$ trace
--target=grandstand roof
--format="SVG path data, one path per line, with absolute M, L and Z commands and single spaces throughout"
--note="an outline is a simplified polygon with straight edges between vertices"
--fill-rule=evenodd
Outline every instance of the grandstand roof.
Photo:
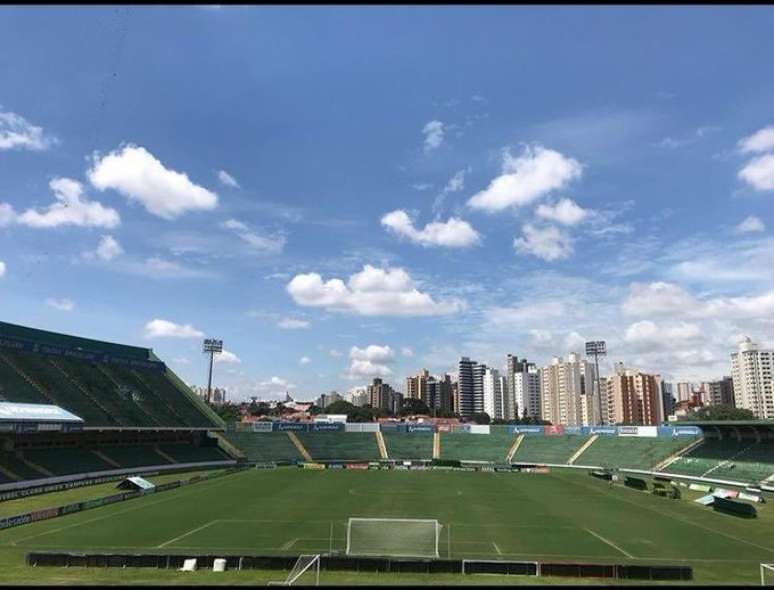
M 44 404 L 16 403 L 8 402 L 0 402 L 0 421 L 5 422 L 66 422 L 71 423 L 73 422 L 80 423 L 84 422 L 81 418 L 56 405 Z
M 113 354 L 144 360 L 155 360 L 150 349 L 106 342 L 42 330 L 32 328 L 0 321 L 0 338 L 4 337 L 71 349 Z

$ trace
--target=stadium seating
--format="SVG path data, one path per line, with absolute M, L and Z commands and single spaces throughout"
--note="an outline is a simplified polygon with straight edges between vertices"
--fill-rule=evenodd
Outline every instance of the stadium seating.
M 34 479 L 46 477 L 44 474 L 36 470 L 21 460 L 16 457 L 14 453 L 6 452 L 2 452 L 0 455 L 0 465 L 19 477 L 23 480 Z M 10 478 L 8 481 L 12 481 Z
M 667 467 L 666 471 L 677 474 L 694 475 L 724 479 L 753 482 L 761 481 L 774 474 L 774 441 L 766 441 L 759 443 L 749 440 L 720 440 L 707 439 L 704 443 L 676 461 Z
M 103 454 L 117 463 L 123 468 L 134 468 L 139 467 L 170 464 L 171 462 L 158 453 L 152 445 L 131 445 L 129 446 L 122 446 L 110 447 L 99 449 Z
M 239 432 L 228 431 L 223 433 L 229 441 L 244 452 L 248 461 L 265 462 L 291 462 L 304 460 L 285 432 L 267 433 Z
M 383 435 L 387 451 L 388 458 L 405 460 L 414 459 L 431 459 L 433 452 L 433 433 L 403 433 L 385 432 Z
M 186 444 L 172 444 L 168 445 L 160 445 L 159 448 L 163 453 L 171 457 L 177 462 L 183 463 L 209 461 L 222 461 L 231 459 L 227 456 L 215 446 L 204 446 L 198 447 Z
M 562 435 L 542 436 L 526 435 L 511 460 L 513 462 L 529 462 L 563 464 L 567 463 L 574 453 L 589 439 L 585 436 L 575 435 Z
M 374 460 L 379 458 L 379 452 L 376 438 L 374 433 L 342 433 L 338 434 L 321 432 L 300 432 L 296 435 L 314 460 Z
M 472 434 L 464 432 L 456 432 L 442 433 L 440 439 L 440 458 L 445 459 L 480 461 L 505 462 L 508 453 L 515 440 L 516 436 L 504 429 L 499 429 L 488 434 Z
M 51 449 L 41 449 L 27 450 L 23 452 L 24 458 L 56 475 L 67 475 L 85 472 L 110 470 L 117 468 L 106 462 L 89 450 L 73 448 L 53 448 Z
M 695 440 L 694 438 L 685 436 L 673 438 L 657 437 L 641 437 L 599 436 L 597 440 L 586 449 L 575 461 L 575 465 L 586 465 L 606 467 L 625 467 L 637 469 L 650 469 L 679 450 L 683 448 Z

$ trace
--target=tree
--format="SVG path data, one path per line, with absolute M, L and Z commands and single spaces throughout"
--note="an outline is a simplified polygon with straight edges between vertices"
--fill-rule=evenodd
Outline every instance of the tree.
M 477 413 L 472 416 L 472 420 L 477 424 L 490 424 L 491 420 L 489 414 L 485 413 Z
M 315 404 L 311 405 L 308 409 L 309 414 L 313 415 L 317 415 L 323 413 L 325 410 L 325 413 L 330 413 L 326 410 L 328 409 L 324 410 L 320 407 Z
M 427 415 L 431 413 L 430 409 L 424 401 L 414 398 L 403 398 L 399 412 L 400 416 L 414 415 L 419 414 Z
M 233 422 L 240 421 L 241 417 L 240 407 L 232 403 L 228 402 L 221 405 L 210 404 L 210 406 L 219 416 L 222 419 L 226 422 Z
M 712 405 L 698 408 L 690 412 L 685 416 L 684 420 L 695 421 L 718 421 L 741 420 L 755 420 L 753 412 L 747 409 L 737 408 L 730 405 Z

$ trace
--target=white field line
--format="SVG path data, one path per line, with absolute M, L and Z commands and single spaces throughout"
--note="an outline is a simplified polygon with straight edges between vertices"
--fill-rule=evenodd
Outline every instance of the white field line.
M 606 544 L 620 552 L 630 559 L 635 559 L 635 557 L 618 546 L 609 540 L 595 532 L 590 529 L 586 528 L 584 530 Z
M 53 529 L 47 530 L 20 538 L 16 539 L 10 543 L 2 544 L 14 546 L 21 542 L 34 538 L 63 531 L 86 524 L 114 517 L 129 512 L 175 500 L 179 500 L 180 494 L 193 493 L 221 485 L 230 477 L 238 477 L 239 473 L 234 475 L 224 476 L 223 480 L 216 480 L 213 485 L 206 486 L 207 482 L 203 482 L 192 485 L 186 489 L 181 489 L 179 493 L 172 493 L 169 497 L 165 497 L 155 502 L 139 502 L 125 509 L 100 516 Z M 107 508 L 111 505 L 100 507 L 101 508 Z M 196 488 L 203 485 L 207 487 Z
M 188 531 L 174 538 L 160 544 L 154 548 L 162 548 L 186 537 L 190 535 L 200 531 L 210 526 L 219 522 L 219 520 L 213 520 L 202 525 L 198 527 Z
M 502 553 L 500 549 L 497 544 L 493 541 L 492 544 L 497 552 L 499 554 L 497 555 L 502 555 Z
M 300 539 L 296 538 L 287 542 L 280 547 L 281 550 L 288 550 Z

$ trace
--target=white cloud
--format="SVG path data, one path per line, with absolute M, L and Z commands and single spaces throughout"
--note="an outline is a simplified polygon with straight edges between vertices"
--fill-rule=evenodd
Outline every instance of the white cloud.
M 4 112 L 0 111 L 0 150 L 23 149 L 34 151 L 38 151 L 45 150 L 57 142 L 56 138 L 46 135 L 41 127 L 33 125 L 22 116 L 12 112 Z
M 282 252 L 286 244 L 286 239 L 284 235 L 280 234 L 261 234 L 251 229 L 243 222 L 234 219 L 230 219 L 220 225 L 234 232 L 246 243 L 250 246 L 250 249 L 256 253 L 270 255 L 278 254 Z
M 734 229 L 736 233 L 742 233 L 761 232 L 765 230 L 765 225 L 762 220 L 755 216 L 749 216 L 737 225 Z
M 331 349 L 329 352 L 329 355 L 334 358 L 339 358 L 343 356 L 343 354 L 342 352 L 335 349 Z
M 73 310 L 75 306 L 74 302 L 72 300 L 65 298 L 62 299 L 48 298 L 45 302 L 47 306 L 51 307 L 60 311 L 66 311 L 68 312 Z
M 469 199 L 468 206 L 490 212 L 496 212 L 511 207 L 524 206 L 555 190 L 561 189 L 582 175 L 582 167 L 579 162 L 556 151 L 538 145 L 532 146 L 527 145 L 521 155 L 515 158 L 506 150 L 503 154 L 502 174 L 493 180 L 487 188 Z
M 445 222 L 435 221 L 428 224 L 421 230 L 415 228 L 409 215 L 404 210 L 396 210 L 383 216 L 381 220 L 382 225 L 396 234 L 424 246 L 440 246 L 460 248 L 469 247 L 480 243 L 480 236 L 469 223 L 461 219 L 453 217 Z
M 280 391 L 284 392 L 284 391 L 295 388 L 295 385 L 282 378 L 273 375 L 270 379 L 262 381 L 257 384 L 259 390 L 265 390 L 277 392 Z
M 411 185 L 414 190 L 421 191 L 425 191 L 430 189 L 433 185 L 430 183 L 415 183 Z
M 224 348 L 222 352 L 219 354 L 214 355 L 214 363 L 237 364 L 241 364 L 241 359 L 233 352 L 229 351 Z
M 447 183 L 443 190 L 446 193 L 458 192 L 464 189 L 464 183 L 465 177 L 467 170 L 463 169 L 456 172 L 450 179 Z
M 4 277 L 6 273 L 6 266 L 5 262 L 1 261 L 0 262 L 0 278 Z
M 424 143 L 424 149 L 426 153 L 440 146 L 444 139 L 444 124 L 440 121 L 436 120 L 432 120 L 425 125 L 422 132 L 425 136 Z
M 549 226 L 542 228 L 536 227 L 529 223 L 522 225 L 523 236 L 515 239 L 513 245 L 518 252 L 524 254 L 530 254 L 547 261 L 551 261 L 568 258 L 574 251 L 571 237 L 555 226 Z
M 388 346 L 370 345 L 362 349 L 356 346 L 351 347 L 349 355 L 350 365 L 347 374 L 348 378 L 376 377 L 380 376 L 385 377 L 393 373 L 387 365 L 394 362 L 395 358 L 394 351 Z
M 110 235 L 103 235 L 100 239 L 99 243 L 94 253 L 99 258 L 105 261 L 109 261 L 122 254 L 124 251 L 119 242 Z
M 754 158 L 747 163 L 738 173 L 739 178 L 744 181 L 758 191 L 770 190 L 774 190 L 774 153 L 770 153 Z
M 334 278 L 324 282 L 318 273 L 297 274 L 285 287 L 296 303 L 303 306 L 322 307 L 333 311 L 346 312 L 369 316 L 430 316 L 452 314 L 464 308 L 464 302 L 457 299 L 435 301 L 431 296 L 416 289 L 409 274 L 403 268 L 377 268 L 366 264 L 361 271 L 350 276 L 347 283 L 340 279 Z
M 311 325 L 309 321 L 294 318 L 286 317 L 279 320 L 277 324 L 279 328 L 288 330 L 303 329 L 307 328 Z
M 216 207 L 218 198 L 216 194 L 190 181 L 187 175 L 167 168 L 154 156 L 143 147 L 130 144 L 101 158 L 95 153 L 93 166 L 87 173 L 91 183 L 99 190 L 114 189 L 129 199 L 137 201 L 143 205 L 147 211 L 162 218 L 171 220 L 191 210 L 210 210 Z
M 739 141 L 739 149 L 741 153 L 756 153 L 774 150 L 774 124 L 763 128 L 751 135 Z
M 99 202 L 83 199 L 83 186 L 77 181 L 67 178 L 55 178 L 48 184 L 57 201 L 41 211 L 31 208 L 17 215 L 8 204 L 0 204 L 0 226 L 13 222 L 33 228 L 48 228 L 66 225 L 72 225 L 84 227 L 98 227 L 113 228 L 120 224 L 120 217 L 117 211 L 111 208 L 105 207 Z
M 153 319 L 145 325 L 145 339 L 162 338 L 176 338 L 187 339 L 202 338 L 204 333 L 196 329 L 190 324 L 177 324 L 173 322 L 161 319 Z
M 402 347 L 401 350 L 401 354 L 405 357 L 409 357 L 409 358 L 414 356 L 414 352 L 412 348 L 410 347 Z
M 625 333 L 624 340 L 641 350 L 647 349 L 657 350 L 682 344 L 697 341 L 702 339 L 702 331 L 698 325 L 682 321 L 675 323 L 660 326 L 649 320 L 644 320 L 629 325 Z
M 311 360 L 308 356 L 302 356 L 299 360 L 299 364 L 304 365 L 308 364 L 312 361 Z
M 524 304 L 516 307 L 494 307 L 487 310 L 485 314 L 488 322 L 494 326 L 515 325 L 537 322 L 550 318 L 555 318 L 565 316 L 567 311 L 565 306 L 562 302 L 556 301 L 540 301 L 542 302 Z
M 572 200 L 567 198 L 563 198 L 554 205 L 542 204 L 537 207 L 536 212 L 537 216 L 550 221 L 555 221 L 563 225 L 570 226 L 576 225 L 589 217 L 589 211 L 584 209 L 579 206 Z
M 575 331 L 573 331 L 566 335 L 563 342 L 565 350 L 569 352 L 573 352 L 582 353 L 585 351 L 585 346 L 586 338 Z
M 224 170 L 218 170 L 218 178 L 223 185 L 233 188 L 240 188 L 240 185 L 234 177 Z

